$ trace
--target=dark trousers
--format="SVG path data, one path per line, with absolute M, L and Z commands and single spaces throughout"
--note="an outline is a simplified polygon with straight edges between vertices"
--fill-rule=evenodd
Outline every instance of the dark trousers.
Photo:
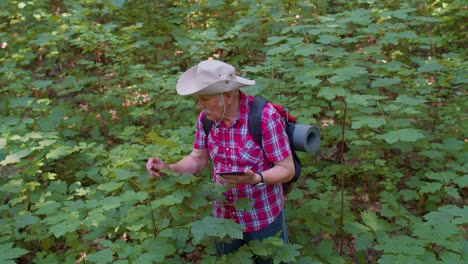
M 280 238 L 284 240 L 286 244 L 289 242 L 286 227 L 285 218 L 282 210 L 277 218 L 269 225 L 263 229 L 253 232 L 243 233 L 243 239 L 236 239 L 229 243 L 219 242 L 215 242 L 216 250 L 218 255 L 222 255 L 232 253 L 239 249 L 243 245 L 248 243 L 253 240 L 261 240 L 269 237 L 273 237 L 281 231 Z M 255 263 L 259 264 L 268 263 L 273 263 L 273 259 L 263 259 L 259 257 L 255 257 Z

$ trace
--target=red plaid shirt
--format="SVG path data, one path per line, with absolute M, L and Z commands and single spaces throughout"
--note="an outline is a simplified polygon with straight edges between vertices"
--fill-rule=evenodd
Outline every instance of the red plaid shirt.
M 241 92 L 239 112 L 236 120 L 228 126 L 221 122 L 218 128 L 213 125 L 208 138 L 204 132 L 202 122 L 204 116 L 203 112 L 199 116 L 194 144 L 194 149 L 208 149 L 214 166 L 213 181 L 219 183 L 216 172 L 229 171 L 242 171 L 246 169 L 250 169 L 258 173 L 269 169 L 272 162 L 277 162 L 286 159 L 291 153 L 289 141 L 284 129 L 284 122 L 279 114 L 271 104 L 266 105 L 262 113 L 261 128 L 263 132 L 262 143 L 262 148 L 255 142 L 249 132 L 248 125 L 248 114 L 254 97 Z M 264 228 L 274 221 L 284 206 L 284 200 L 282 184 L 257 186 L 240 184 L 236 184 L 235 187 L 224 193 L 227 198 L 227 202 L 213 201 L 213 212 L 215 217 L 232 219 L 245 226 L 244 232 L 253 232 Z M 236 201 L 242 198 L 252 199 L 252 210 L 237 210 L 234 206 Z

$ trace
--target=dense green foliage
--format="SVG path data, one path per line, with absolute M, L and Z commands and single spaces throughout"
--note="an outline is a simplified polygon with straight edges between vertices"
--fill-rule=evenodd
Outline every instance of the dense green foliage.
M 273 257 L 276 263 L 285 260 L 301 263 L 461 263 L 467 261 L 466 227 L 468 223 L 466 190 L 468 186 L 467 121 L 466 85 L 468 81 L 466 42 L 467 7 L 462 0 L 388 1 L 364 0 L 277 1 L 241 0 L 235 1 L 50 0 L 46 1 L 1 1 L 0 6 L 0 198 L 0 263 L 136 263 L 227 262 L 248 263 L 253 253 Z M 210 201 L 221 196 L 223 189 L 210 183 L 210 172 L 156 180 L 148 177 L 144 165 L 148 156 L 161 156 L 172 163 L 191 151 L 197 111 L 193 99 L 176 96 L 175 83 L 181 72 L 199 61 L 210 57 L 222 59 L 244 70 L 244 74 L 258 82 L 245 92 L 263 95 L 273 101 L 285 104 L 302 123 L 321 125 L 322 144 L 318 154 L 301 154 L 304 165 L 303 177 L 288 197 L 286 214 L 292 243 L 285 245 L 276 239 L 250 244 L 231 256 L 220 258 L 214 255 L 213 239 L 239 237 L 241 229 L 237 224 L 211 217 Z M 246 208 L 248 201 L 241 201 L 237 208 Z

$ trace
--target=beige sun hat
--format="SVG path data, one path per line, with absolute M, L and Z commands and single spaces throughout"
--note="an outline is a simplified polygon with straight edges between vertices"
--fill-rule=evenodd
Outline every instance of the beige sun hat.
M 255 81 L 246 79 L 235 74 L 235 68 L 228 64 L 218 60 L 205 60 L 183 73 L 177 82 L 176 89 L 178 94 L 183 96 L 192 95 L 206 95 L 222 93 L 234 90 L 246 86 L 250 86 L 255 84 Z

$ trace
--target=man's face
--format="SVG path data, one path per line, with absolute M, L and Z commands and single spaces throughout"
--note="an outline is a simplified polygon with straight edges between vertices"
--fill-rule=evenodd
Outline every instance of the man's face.
M 197 96 L 197 107 L 203 112 L 204 112 L 207 119 L 214 121 L 214 120 L 218 120 L 222 118 L 224 105 L 223 104 L 222 94 L 217 94 L 213 95 L 201 95 Z

